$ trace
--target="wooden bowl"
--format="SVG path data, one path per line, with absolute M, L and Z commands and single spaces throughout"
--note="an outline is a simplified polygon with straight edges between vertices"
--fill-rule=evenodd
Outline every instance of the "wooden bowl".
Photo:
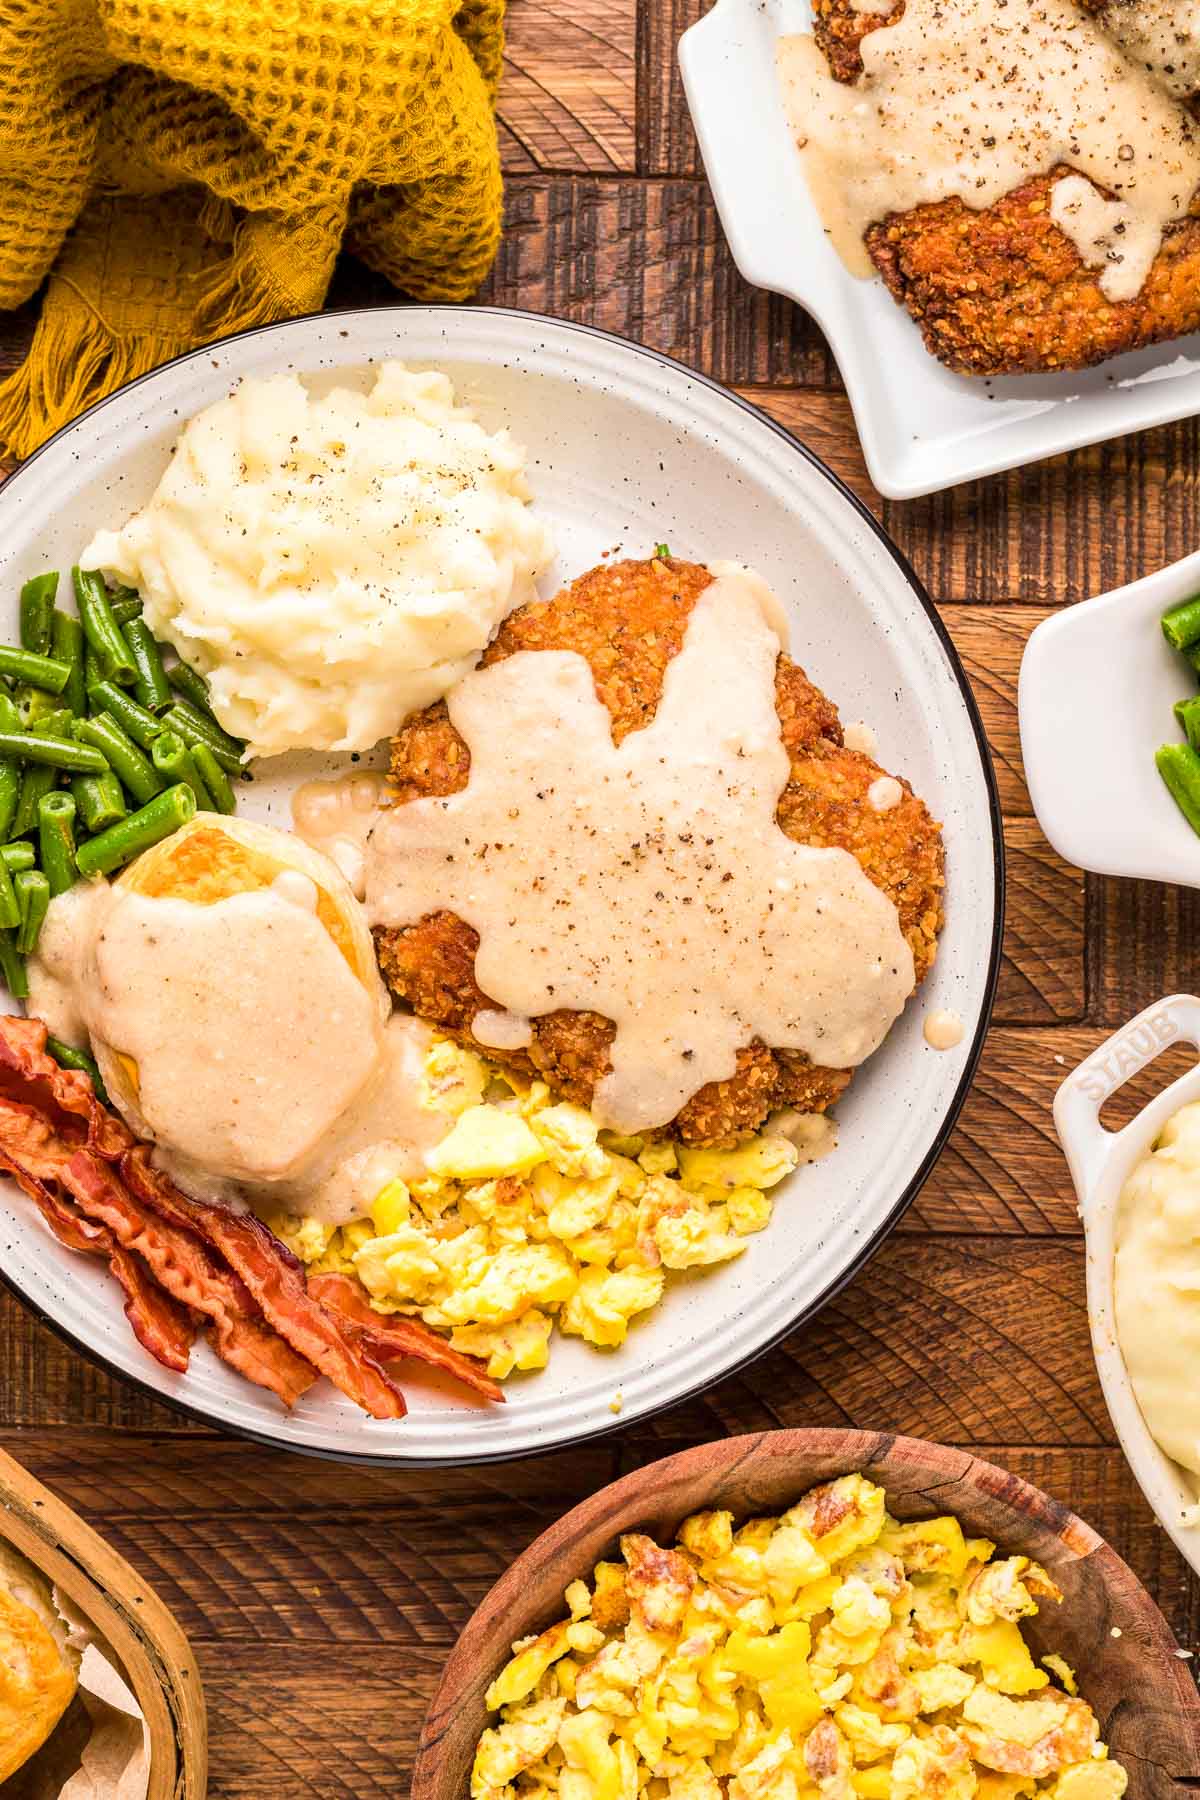
M 8 1455 L 0 1451 L 0 1538 L 6 1539 L 75 1604 L 104 1639 L 141 1708 L 151 1736 L 148 1800 L 204 1800 L 207 1788 L 207 1736 L 205 1707 L 198 1669 L 187 1638 L 169 1610 L 138 1574 L 84 1521 Z
M 730 1508 L 739 1518 L 782 1511 L 815 1483 L 859 1470 L 886 1489 L 890 1510 L 903 1520 L 955 1513 L 969 1533 L 993 1538 L 1005 1553 L 1026 1553 L 1045 1566 L 1064 1592 L 1063 1604 L 1026 1625 L 1036 1652 L 1057 1648 L 1077 1671 L 1081 1692 L 1097 1713 L 1104 1739 L 1130 1772 L 1129 1800 L 1195 1800 L 1188 1786 L 1200 1782 L 1200 1704 L 1190 1672 L 1157 1608 L 1130 1569 L 1087 1524 L 1034 1486 L 966 1452 L 892 1434 L 823 1429 L 779 1431 L 724 1439 L 653 1463 L 602 1489 L 542 1534 L 497 1583 L 474 1614 L 451 1654 L 422 1731 L 411 1793 L 412 1800 L 465 1800 L 476 1742 L 486 1725 L 485 1690 L 509 1655 L 512 1641 L 543 1629 L 564 1612 L 563 1589 L 612 1550 L 620 1533 L 637 1527 L 668 1540 L 682 1518 L 699 1509 Z

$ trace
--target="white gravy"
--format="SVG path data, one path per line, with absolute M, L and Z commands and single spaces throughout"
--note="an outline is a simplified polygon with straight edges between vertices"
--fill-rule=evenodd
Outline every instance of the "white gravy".
M 597 1086 L 592 1110 L 601 1123 L 624 1133 L 664 1124 L 704 1084 L 733 1075 L 737 1051 L 754 1039 L 799 1050 L 827 1067 L 855 1066 L 878 1046 L 915 985 L 912 957 L 893 905 L 846 851 L 795 845 L 779 828 L 774 813 L 789 772 L 773 698 L 778 644 L 755 580 L 738 570 L 718 576 L 697 601 L 652 723 L 616 745 L 585 659 L 570 652 L 522 652 L 467 676 L 447 697 L 451 718 L 471 750 L 470 779 L 463 792 L 383 810 L 367 847 L 367 903 L 372 923 L 397 927 L 448 907 L 479 933 L 476 977 L 497 1008 L 527 1020 L 562 1008 L 595 1011 L 615 1022 L 610 1071 Z
M 1183 99 L 1200 89 L 1200 4 L 1195 0 L 1112 0 L 1104 15 L 1104 28 L 1121 46 L 1129 58 L 1145 67 L 1170 92 Z
M 90 1040 L 133 1128 L 157 1144 L 157 1160 L 189 1190 L 209 1196 L 261 1200 L 338 1223 L 366 1212 L 379 1189 L 395 1176 L 413 1178 L 424 1169 L 424 1152 L 447 1133 L 449 1116 L 422 1107 L 422 1067 L 429 1029 L 405 1016 L 388 1017 L 382 986 L 360 982 L 315 914 L 315 884 L 290 870 L 270 887 L 207 905 L 141 895 L 118 884 L 80 886 L 53 902 L 31 971 L 30 1009 L 71 1042 Z M 117 1054 L 137 1065 L 133 1096 Z
M 869 724 L 860 721 L 847 724 L 843 730 L 843 741 L 846 748 L 872 758 L 876 755 L 878 747 L 875 732 Z
M 298 787 L 291 801 L 294 831 L 312 847 L 330 857 L 359 899 L 363 898 L 365 873 L 364 850 L 385 790 L 384 775 L 363 770 L 335 779 L 309 781 Z
M 851 85 L 835 81 L 811 35 L 781 37 L 777 56 L 785 102 L 815 203 L 835 247 L 856 274 L 874 273 L 862 239 L 869 224 L 955 195 L 973 209 L 985 209 L 1028 179 L 1066 163 L 1077 173 L 1065 196 L 1052 198 L 1052 217 L 1088 265 L 1101 269 L 1100 288 L 1114 302 L 1137 295 L 1171 221 L 1183 217 L 1200 182 L 1200 133 L 1192 116 L 1171 93 L 1071 0 L 909 0 L 898 22 L 868 33 L 860 45 L 865 73 Z M 1112 194 L 1082 203 L 1079 189 L 1093 183 Z
M 868 803 L 874 811 L 881 813 L 893 810 L 900 802 L 903 796 L 903 789 L 898 781 L 890 775 L 880 775 L 869 785 L 867 792 Z
M 923 1034 L 928 1046 L 939 1051 L 946 1051 L 955 1047 L 960 1043 L 964 1034 L 964 1023 L 956 1012 L 946 1009 L 935 1009 L 926 1014 L 923 1025 Z

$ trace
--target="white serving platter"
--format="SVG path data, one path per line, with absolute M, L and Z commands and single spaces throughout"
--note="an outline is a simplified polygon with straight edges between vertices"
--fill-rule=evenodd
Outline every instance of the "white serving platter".
M 1163 612 L 1200 592 L 1200 554 L 1194 554 L 1131 584 L 1058 612 L 1035 628 L 1026 645 L 1019 677 L 1019 719 L 1022 753 L 1032 802 L 1045 837 L 1066 860 L 1096 873 L 1200 886 L 1200 841 L 1176 806 L 1156 769 L 1154 754 L 1159 745 L 1183 740 L 1173 709 L 1175 702 L 1196 692 L 1196 678 L 1182 655 L 1167 644 L 1159 625 Z
M 925 350 L 918 328 L 877 278 L 862 281 L 848 272 L 825 235 L 789 131 L 775 73 L 775 45 L 781 35 L 812 30 L 811 0 L 721 0 L 680 39 L 680 66 L 707 173 L 735 262 L 748 281 L 792 298 L 810 312 L 831 344 L 850 400 L 871 478 L 882 493 L 901 500 L 1200 412 L 1200 333 L 1122 356 L 1084 372 L 983 379 L 953 375 Z
M 76 1345 L 143 1388 L 218 1426 L 293 1450 L 394 1464 L 474 1461 L 537 1452 L 631 1422 L 698 1390 L 755 1357 L 831 1296 L 861 1263 L 918 1190 L 957 1114 L 983 1041 L 998 963 L 1003 898 L 999 814 L 985 742 L 964 676 L 932 605 L 873 519 L 815 458 L 754 408 L 668 359 L 593 330 L 526 314 L 482 308 L 402 307 L 313 317 L 249 333 L 197 351 L 121 390 L 60 433 L 0 490 L 0 638 L 14 636 L 19 583 L 47 565 L 67 569 L 98 526 L 119 522 L 153 490 L 182 421 L 245 377 L 291 369 L 325 385 L 365 380 L 371 362 L 396 357 L 445 370 L 491 429 L 506 424 L 527 447 L 534 502 L 555 531 L 559 558 L 543 584 L 547 593 L 609 553 L 643 556 L 660 540 L 685 559 L 733 556 L 754 563 L 779 592 L 792 622 L 794 654 L 850 720 L 869 719 L 878 734 L 880 761 L 908 777 L 945 825 L 948 917 L 934 973 L 838 1110 L 841 1144 L 832 1156 L 798 1172 L 777 1191 L 776 1219 L 737 1262 L 672 1282 L 663 1306 L 634 1326 L 622 1350 L 600 1353 L 576 1340 L 555 1340 L 548 1371 L 510 1381 L 505 1407 L 477 1407 L 407 1364 L 401 1375 L 412 1409 L 404 1422 L 372 1422 L 323 1382 L 290 1413 L 197 1346 L 188 1374 L 178 1377 L 150 1360 L 129 1333 L 116 1287 L 100 1267 L 59 1247 L 15 1188 L 0 1189 L 0 1270 L 12 1288 Z M 286 826 L 296 779 L 345 764 L 294 757 L 259 765 L 241 811 Z M 931 1007 L 957 1010 L 967 1027 L 958 1048 L 938 1054 L 923 1043 L 922 1014 Z

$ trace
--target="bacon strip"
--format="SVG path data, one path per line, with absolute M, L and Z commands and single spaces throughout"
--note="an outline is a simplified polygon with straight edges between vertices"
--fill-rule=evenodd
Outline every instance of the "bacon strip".
M 238 1214 L 220 1205 L 188 1198 L 152 1165 L 148 1147 L 140 1144 L 121 1159 L 121 1171 L 128 1189 L 170 1223 L 196 1232 L 219 1253 L 247 1286 L 271 1326 L 297 1351 L 374 1418 L 401 1418 L 407 1411 L 402 1393 L 349 1327 L 319 1304 L 307 1289 L 302 1267 L 291 1253 L 252 1213 Z
M 478 1361 L 452 1348 L 447 1341 L 419 1320 L 396 1315 L 383 1315 L 373 1309 L 361 1282 L 347 1275 L 331 1271 L 308 1278 L 308 1290 L 322 1305 L 334 1309 L 354 1325 L 362 1342 L 383 1362 L 411 1358 L 445 1369 L 488 1400 L 504 1403 L 505 1397 L 499 1385 L 488 1375 Z
M 316 1370 L 268 1327 L 245 1285 L 213 1255 L 203 1239 L 150 1213 L 125 1190 L 114 1168 L 83 1148 L 70 1157 L 61 1177 L 87 1217 L 102 1223 L 125 1250 L 137 1252 L 169 1295 L 213 1322 L 216 1351 L 226 1362 L 253 1381 L 275 1392 L 289 1408 L 317 1380 Z
M 185 1372 L 197 1330 L 193 1314 L 160 1289 L 140 1261 L 117 1243 L 107 1226 L 82 1216 L 63 1196 L 57 1182 L 71 1151 L 57 1139 L 46 1119 L 34 1109 L 9 1100 L 0 1100 L 0 1168 L 7 1170 L 34 1201 L 51 1231 L 67 1248 L 105 1258 L 125 1293 L 124 1311 L 136 1338 L 153 1357 L 176 1372 Z
M 101 1104 L 87 1074 L 61 1068 L 45 1050 L 46 1028 L 40 1020 L 4 1015 L 0 1017 L 0 1094 L 32 1107 L 43 1115 L 57 1135 L 68 1142 L 83 1140 L 101 1156 L 113 1161 L 135 1141 L 123 1121 Z

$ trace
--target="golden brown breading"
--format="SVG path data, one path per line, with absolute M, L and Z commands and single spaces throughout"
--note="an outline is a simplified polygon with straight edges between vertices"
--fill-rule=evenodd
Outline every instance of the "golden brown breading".
M 920 982 L 932 962 L 942 918 L 942 847 L 939 829 L 906 783 L 900 804 L 883 814 L 870 808 L 865 792 L 881 771 L 869 758 L 844 746 L 836 709 L 785 655 L 777 664 L 776 705 L 792 769 L 776 815 L 782 828 L 796 841 L 845 848 L 857 857 L 869 877 L 895 901 Z M 682 644 L 689 612 L 712 576 L 699 565 L 659 560 L 602 565 L 574 581 L 551 600 L 523 607 L 506 619 L 482 660 L 487 666 L 521 650 L 575 650 L 589 661 L 599 698 L 611 714 L 614 742 L 650 722 L 656 711 L 667 666 Z M 599 1014 L 561 1011 L 536 1019 L 530 1049 L 504 1054 L 474 1043 L 469 1030 L 476 1013 L 494 1006 L 475 981 L 476 932 L 449 910 L 405 928 L 375 933 L 380 966 L 391 989 L 421 1015 L 493 1059 L 531 1075 L 540 1074 L 566 1097 L 585 1105 L 608 1067 L 614 1024 Z M 733 1078 L 701 1088 L 673 1122 L 686 1142 L 725 1145 L 751 1134 L 779 1106 L 821 1112 L 845 1089 L 850 1072 L 817 1068 L 800 1055 L 755 1044 L 742 1049 Z M 405 723 L 392 743 L 391 780 L 395 803 L 459 791 L 467 784 L 471 755 L 440 702 Z
M 868 252 L 891 293 L 920 326 L 928 350 L 957 374 L 986 375 L 1085 368 L 1117 354 L 1200 330 L 1200 194 L 1194 199 L 1191 216 L 1170 227 L 1140 293 L 1128 301 L 1109 301 L 1099 286 L 1099 271 L 1089 268 L 1050 217 L 1049 200 L 1054 182 L 1074 171 L 1061 165 L 1049 174 L 1032 179 L 988 208 L 976 212 L 956 198 L 922 206 L 871 225 L 865 237 Z M 862 72 L 861 42 L 868 32 L 896 21 L 904 5 L 874 13 L 859 11 L 852 0 L 817 0 L 814 33 L 836 80 L 852 83 Z M 1104 18 L 1104 0 L 1077 0 L 1083 9 Z

